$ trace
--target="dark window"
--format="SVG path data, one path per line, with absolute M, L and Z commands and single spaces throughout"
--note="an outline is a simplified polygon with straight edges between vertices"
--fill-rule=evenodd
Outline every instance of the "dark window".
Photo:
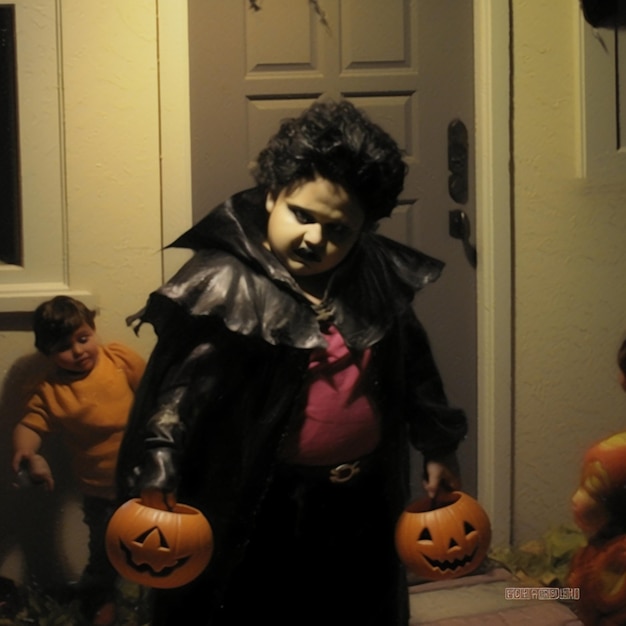
M 0 5 L 0 262 L 18 265 L 22 265 L 21 204 L 20 184 L 17 82 L 15 28 L 15 5 Z

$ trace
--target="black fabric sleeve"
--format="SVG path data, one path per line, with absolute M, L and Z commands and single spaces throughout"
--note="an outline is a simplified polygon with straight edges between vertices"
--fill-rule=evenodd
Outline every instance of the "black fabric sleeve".
M 194 399 L 212 394 L 217 384 L 216 345 L 208 339 L 199 341 L 191 327 L 185 328 L 175 325 L 160 337 L 150 359 L 144 376 L 138 390 L 118 459 L 118 490 L 122 499 L 139 495 L 147 489 L 171 493 L 176 491 L 179 480 L 180 461 L 197 418 Z
M 427 460 L 443 458 L 454 452 L 467 433 L 467 419 L 463 410 L 449 405 L 442 380 L 435 362 L 426 332 L 413 313 L 409 310 L 403 319 L 403 343 L 406 348 L 405 357 L 405 371 L 408 387 L 408 411 L 409 435 L 412 445 L 422 453 Z

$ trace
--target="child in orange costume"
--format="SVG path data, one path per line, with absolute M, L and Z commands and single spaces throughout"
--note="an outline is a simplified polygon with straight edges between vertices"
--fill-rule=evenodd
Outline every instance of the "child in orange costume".
M 577 524 L 589 538 L 608 537 L 626 532 L 626 491 L 626 463 L 623 458 L 626 451 L 626 432 L 620 432 L 597 443 L 587 451 L 584 459 L 580 486 L 572 498 L 573 513 Z M 618 379 L 622 388 L 626 391 L 626 339 L 621 345 L 617 355 Z
M 33 324 L 36 348 L 49 358 L 54 368 L 50 375 L 40 384 L 27 403 L 25 413 L 13 432 L 13 468 L 15 472 L 27 473 L 33 483 L 42 483 L 48 491 L 54 489 L 54 477 L 46 460 L 39 452 L 43 437 L 50 432 L 60 433 L 69 450 L 73 470 L 83 495 L 84 520 L 89 528 L 89 560 L 78 587 L 84 594 L 84 612 L 97 623 L 110 623 L 111 619 L 99 619 L 97 610 L 108 605 L 110 614 L 113 608 L 111 603 L 116 576 L 106 557 L 103 538 L 107 520 L 114 508 L 114 478 L 118 452 L 136 388 L 145 368 L 144 360 L 129 348 L 116 343 L 101 346 L 95 332 L 94 313 L 81 302 L 66 296 L 58 296 L 38 306 L 34 314 Z
M 589 539 L 587 545 L 579 550 L 573 558 L 568 583 L 573 587 L 580 588 L 580 601 L 577 605 L 577 612 L 582 622 L 587 626 L 622 626 L 626 620 L 626 432 L 620 432 L 593 445 L 585 454 L 580 485 L 572 498 L 572 507 L 575 521 Z M 626 340 L 618 350 L 619 383 L 626 392 Z

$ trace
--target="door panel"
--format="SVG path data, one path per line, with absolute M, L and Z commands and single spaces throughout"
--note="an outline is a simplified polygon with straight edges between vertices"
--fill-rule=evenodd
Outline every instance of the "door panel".
M 373 119 L 383 125 L 408 152 L 410 165 L 414 158 L 413 151 L 417 145 L 417 46 L 415 32 L 417 21 L 417 3 L 404 0 L 361 0 L 357 1 L 319 0 L 325 15 L 324 23 L 306 0 L 275 0 L 263 3 L 260 11 L 252 11 L 245 0 L 189 0 L 191 121 L 192 133 L 192 170 L 194 217 L 198 219 L 212 206 L 236 189 L 251 183 L 246 168 L 282 118 L 296 114 L 321 95 L 333 98 L 346 97 L 368 111 Z M 368 47 L 368 42 L 376 49 L 376 58 Z M 415 187 L 414 182 L 408 181 L 407 188 Z
M 376 69 L 386 72 L 392 67 L 398 68 L 407 67 L 408 63 L 407 53 L 411 51 L 411 18 L 415 13 L 414 8 L 403 2 L 390 2 L 349 0 L 341 5 L 341 34 L 342 70 L 351 70 Z
M 318 0 L 321 14 L 306 0 L 265 0 L 255 12 L 246 0 L 188 0 L 189 17 L 193 208 L 195 221 L 232 193 L 253 184 L 247 168 L 284 118 L 295 116 L 318 97 L 348 98 L 394 137 L 406 154 L 409 172 L 399 206 L 382 227 L 385 233 L 440 258 L 448 263 L 442 279 L 418 296 L 417 311 L 427 327 L 451 401 L 467 410 L 472 426 L 472 435 L 460 452 L 465 490 L 475 494 L 476 353 L 475 276 L 459 242 L 448 235 L 448 213 L 459 206 L 448 196 L 447 125 L 455 118 L 463 119 L 473 137 L 472 1 L 453 0 Z M 474 220 L 473 184 L 469 201 L 462 208 Z
M 420 77 L 419 139 L 421 148 L 418 166 L 417 196 L 412 223 L 415 246 L 445 261 L 446 267 L 441 278 L 418 297 L 416 309 L 428 330 L 450 401 L 466 410 L 470 424 L 469 437 L 459 450 L 464 489 L 476 496 L 477 390 L 477 363 L 476 272 L 467 259 L 461 242 L 449 236 L 449 212 L 462 208 L 468 214 L 470 224 L 476 225 L 474 171 L 474 134 L 473 2 L 469 0 L 418 0 L 419 9 L 418 49 Z M 466 204 L 457 204 L 448 193 L 449 176 L 447 136 L 450 121 L 461 119 L 467 125 L 469 140 L 469 192 Z

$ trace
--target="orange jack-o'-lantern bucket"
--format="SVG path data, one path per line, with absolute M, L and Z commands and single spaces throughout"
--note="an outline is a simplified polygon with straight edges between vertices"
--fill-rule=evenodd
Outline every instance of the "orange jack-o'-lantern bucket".
M 114 514 L 108 525 L 106 535 L 106 548 L 109 559 L 121 576 L 139 584 L 156 588 L 172 588 L 184 585 L 194 579 L 205 569 L 211 558 L 213 550 L 213 534 L 209 522 L 199 510 L 183 504 L 175 504 L 171 511 L 144 505 L 140 499 L 126 501 Z
M 408 505 L 398 520 L 395 537 L 397 553 L 407 568 L 419 578 L 429 580 L 443 580 L 455 578 L 471 573 L 481 564 L 488 551 L 491 539 L 491 526 L 487 514 L 476 500 L 463 492 L 455 491 L 443 497 L 434 504 L 430 498 L 417 499 Z

